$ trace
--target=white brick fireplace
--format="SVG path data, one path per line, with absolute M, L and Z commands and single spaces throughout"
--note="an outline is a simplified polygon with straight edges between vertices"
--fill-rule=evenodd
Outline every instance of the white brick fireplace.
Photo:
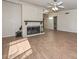
M 44 34 L 44 30 L 43 21 L 25 21 L 24 20 L 25 24 L 23 31 L 24 29 L 24 35 L 22 36 L 27 37 L 34 36 L 42 34 Z

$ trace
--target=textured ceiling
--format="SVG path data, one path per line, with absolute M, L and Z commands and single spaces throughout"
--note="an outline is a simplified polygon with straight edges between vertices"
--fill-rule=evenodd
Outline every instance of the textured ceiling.
M 56 0 L 58 1 L 62 1 L 63 3 L 64 8 L 65 6 L 64 10 L 69 10 L 78 8 L 77 7 L 77 0 Z M 22 1 L 33 4 L 44 7 L 47 7 L 48 3 L 54 0 L 19 0 Z

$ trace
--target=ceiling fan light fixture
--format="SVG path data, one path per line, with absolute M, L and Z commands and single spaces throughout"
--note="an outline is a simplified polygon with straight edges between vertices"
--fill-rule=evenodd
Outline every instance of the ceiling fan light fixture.
M 51 9 L 54 11 L 58 11 L 58 9 L 59 8 L 55 7 Z
M 59 1 L 55 0 L 50 3 L 48 3 L 48 8 L 44 10 L 44 13 L 55 12 L 59 11 L 59 10 L 64 8 L 64 6 L 62 6 L 63 2 L 62 1 L 58 2 Z
M 55 11 L 55 8 L 52 8 L 53 11 Z
M 57 6 L 56 8 L 55 6 L 55 10 L 58 10 Z

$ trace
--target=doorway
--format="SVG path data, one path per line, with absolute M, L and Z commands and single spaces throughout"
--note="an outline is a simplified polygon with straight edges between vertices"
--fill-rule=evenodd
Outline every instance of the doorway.
M 48 14 L 43 14 L 43 19 L 44 25 L 44 29 L 47 30 L 48 26 Z
M 57 30 L 57 16 L 52 17 L 54 18 L 54 30 Z

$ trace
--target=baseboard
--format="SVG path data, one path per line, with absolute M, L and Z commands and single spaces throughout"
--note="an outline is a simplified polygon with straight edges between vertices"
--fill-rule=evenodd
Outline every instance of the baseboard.
M 5 36 L 2 36 L 2 38 L 13 37 L 15 37 L 15 35 L 9 35 Z
M 69 33 L 73 33 L 77 34 L 77 32 L 72 32 L 68 31 L 58 30 L 48 29 L 46 30 L 54 31 L 65 32 Z
M 77 32 L 72 32 L 68 31 L 58 30 L 57 31 L 63 32 L 72 33 L 77 34 Z

